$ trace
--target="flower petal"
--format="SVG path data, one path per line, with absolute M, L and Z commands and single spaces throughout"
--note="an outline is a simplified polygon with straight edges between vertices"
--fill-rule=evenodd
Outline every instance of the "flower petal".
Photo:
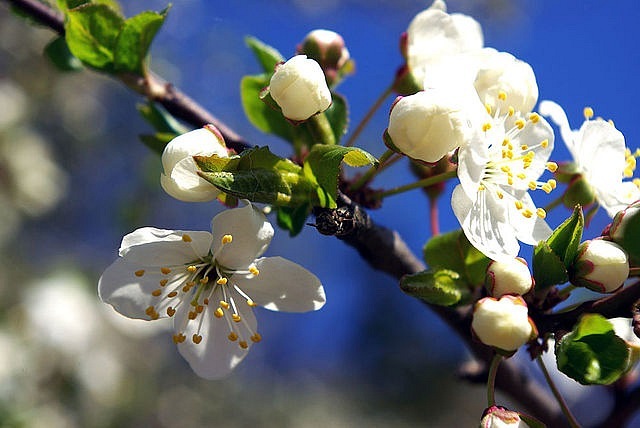
M 535 245 L 540 241 L 546 239 L 552 234 L 552 230 L 545 220 L 536 215 L 537 209 L 531 197 L 528 192 L 518 193 L 518 200 L 522 202 L 523 208 L 519 211 L 515 206 L 515 204 L 507 203 L 509 209 L 508 216 L 508 222 L 513 228 L 519 241 L 529 245 Z M 522 215 L 522 210 L 529 210 L 533 215 L 529 218 Z
M 208 254 L 212 239 L 210 232 L 200 231 L 166 230 L 149 227 L 144 227 L 136 230 L 123 238 L 119 252 L 120 256 L 126 258 L 129 263 L 144 266 L 154 266 L 159 267 L 181 265 L 198 260 Z
M 594 187 L 606 193 L 611 191 L 611 186 L 619 184 L 622 179 L 625 166 L 625 140 L 623 134 L 612 125 L 604 120 L 597 119 L 595 120 L 585 121 L 579 131 L 579 146 L 577 147 L 576 160 L 585 172 L 588 182 Z
M 119 258 L 106 269 L 100 278 L 98 284 L 98 293 L 101 300 L 113 306 L 116 311 L 125 316 L 131 318 L 149 320 L 149 315 L 144 311 L 150 306 L 157 302 L 158 298 L 152 296 L 152 292 L 159 288 L 159 281 L 166 278 L 169 282 L 169 286 L 176 281 L 180 281 L 181 274 L 167 276 L 162 274 L 157 267 L 142 266 L 130 263 L 125 258 Z M 166 304 L 162 307 L 156 307 L 159 317 L 166 317 Z
M 237 309 L 242 321 L 236 322 L 224 318 L 216 318 L 213 314 L 212 307 L 208 307 L 202 315 L 194 320 L 185 321 L 190 308 L 188 304 L 182 305 L 178 308 L 175 321 L 176 332 L 184 334 L 186 338 L 184 342 L 178 345 L 179 352 L 188 362 L 193 370 L 197 375 L 206 379 L 218 379 L 227 375 L 245 358 L 252 343 L 250 336 L 257 331 L 257 321 L 252 310 L 235 290 L 230 290 L 231 294 L 236 304 Z M 234 342 L 228 338 L 230 331 L 228 323 L 232 324 L 239 337 Z M 192 340 L 194 333 L 202 336 L 201 342 L 197 344 Z M 243 350 L 239 345 L 240 341 L 246 342 L 247 348 Z M 186 327 L 181 327 L 186 321 Z
M 552 101 L 544 100 L 540 102 L 538 111 L 541 115 L 549 117 L 559 128 L 563 141 L 564 139 L 565 144 L 573 156 L 575 156 L 576 133 L 570 127 L 566 114 L 560 105 Z
M 608 215 L 612 218 L 620 211 L 624 209 L 632 203 L 640 199 L 640 190 L 637 185 L 632 182 L 621 182 L 612 187 L 606 192 L 601 191 L 601 189 L 596 188 L 596 192 L 599 204 L 607 211 Z
M 269 310 L 291 312 L 305 312 L 320 309 L 325 303 L 326 299 L 323 287 L 319 279 L 311 272 L 297 264 L 281 257 L 268 257 L 256 260 L 255 264 L 259 271 L 259 276 L 246 275 L 241 279 L 238 274 L 232 278 L 245 293 L 257 304 Z
M 205 202 L 215 199 L 220 192 L 216 187 L 196 174 L 198 169 L 192 157 L 186 157 L 176 163 L 169 176 L 163 173 L 161 175 L 161 185 L 167 194 L 179 200 L 187 202 Z
M 212 219 L 212 229 L 213 237 L 212 250 L 218 263 L 224 267 L 235 270 L 245 269 L 258 257 L 262 255 L 268 246 L 274 234 L 273 228 L 262 212 L 245 200 L 246 206 L 223 211 Z M 232 241 L 223 245 L 222 241 L 225 235 L 232 235 Z
M 519 245 L 516 238 L 516 233 L 513 228 L 508 222 L 507 209 L 491 191 L 477 191 L 475 202 L 466 194 L 462 186 L 458 184 L 452 193 L 451 201 L 453 210 L 466 236 L 471 244 L 488 257 L 497 261 L 504 261 L 516 257 L 519 251 Z

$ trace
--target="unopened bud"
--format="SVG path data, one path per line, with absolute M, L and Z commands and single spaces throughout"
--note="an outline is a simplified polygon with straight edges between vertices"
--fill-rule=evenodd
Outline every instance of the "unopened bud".
M 485 344 L 507 352 L 515 351 L 535 336 L 536 330 L 532 321 L 528 316 L 528 308 L 523 298 L 519 296 L 506 295 L 498 299 L 491 297 L 482 298 L 475 304 L 471 327 L 476 337 Z
M 522 421 L 518 413 L 499 406 L 494 405 L 486 409 L 484 413 L 479 428 L 525 428 L 529 426 L 526 423 Z
M 577 286 L 582 286 L 598 292 L 606 293 L 613 292 L 620 288 L 629 275 L 629 264 L 626 252 L 618 245 L 613 242 L 602 239 L 593 239 L 582 243 L 578 248 L 578 254 L 571 270 L 571 283 Z
M 200 202 L 214 200 L 220 192 L 217 188 L 197 175 L 198 168 L 193 158 L 195 155 L 206 156 L 216 155 L 220 157 L 229 157 L 222 135 L 213 125 L 207 125 L 202 128 L 180 135 L 169 142 L 163 151 L 162 158 L 163 173 L 161 175 L 161 186 L 171 196 L 177 199 L 188 202 Z
M 623 248 L 627 252 L 630 257 L 631 261 L 640 264 L 640 241 L 637 236 L 640 236 L 640 200 L 630 205 L 625 209 L 616 214 L 610 227 L 608 233 L 612 240 Z
M 341 35 L 333 31 L 322 29 L 316 29 L 307 34 L 302 42 L 297 48 L 297 54 L 306 56 L 318 62 L 324 72 L 330 85 L 338 82 L 343 71 L 347 71 L 344 67 L 352 67 L 350 54 Z
M 485 280 L 485 285 L 488 291 L 492 296 L 497 297 L 507 294 L 514 294 L 523 295 L 530 291 L 534 284 L 533 278 L 526 262 L 524 259 L 517 257 L 515 258 L 502 261 L 492 261 L 488 264 Z
M 305 120 L 317 113 L 326 110 L 331 104 L 331 94 L 326 82 L 324 73 L 316 61 L 308 58 L 304 55 L 297 55 L 286 62 L 277 66 L 270 81 L 269 90 L 271 96 L 281 109 L 284 116 L 290 120 L 299 121 Z

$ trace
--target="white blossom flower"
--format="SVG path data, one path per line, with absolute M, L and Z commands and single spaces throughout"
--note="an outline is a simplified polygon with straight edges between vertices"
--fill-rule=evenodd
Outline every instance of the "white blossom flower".
M 327 85 L 324 73 L 318 63 L 304 55 L 297 55 L 284 63 L 277 65 L 274 73 L 270 80 L 269 91 L 271 96 L 281 109 L 284 116 L 290 120 L 301 121 L 305 120 L 319 112 L 325 111 L 330 105 L 332 101 L 330 91 Z
M 516 412 L 512 411 L 495 405 L 485 410 L 483 417 L 481 420 L 479 428 L 527 428 L 528 426 L 520 417 L 520 415 Z
M 514 351 L 529 341 L 536 331 L 532 322 L 528 316 L 528 308 L 521 296 L 506 295 L 498 299 L 488 297 L 482 298 L 475 304 L 471 327 L 477 338 L 484 344 L 506 351 Z
M 461 183 L 452 192 L 452 208 L 470 242 L 488 257 L 499 261 L 513 259 L 519 252 L 518 240 L 531 246 L 551 235 L 552 231 L 545 221 L 546 213 L 543 208 L 536 208 L 528 192 L 532 190 L 541 189 L 548 193 L 557 185 L 553 179 L 543 182 L 538 179 L 546 169 L 554 171 L 558 166 L 548 160 L 553 148 L 554 136 L 550 125 L 536 113 L 529 114 L 526 119 L 516 117 L 511 109 L 507 114 L 483 125 L 484 132 L 479 140 L 461 147 L 459 151 L 458 176 Z M 511 128 L 508 123 L 514 124 Z
M 165 148 L 162 155 L 162 163 L 164 171 L 161 175 L 161 186 L 171 196 L 179 200 L 189 202 L 203 202 L 215 199 L 220 192 L 216 187 L 197 175 L 198 168 L 192 156 L 198 155 L 207 156 L 216 155 L 220 157 L 229 157 L 222 135 L 213 125 L 205 125 L 204 127 L 181 135 L 170 141 Z
M 636 200 L 640 199 L 640 190 L 637 179 L 632 182 L 622 180 L 633 176 L 636 164 L 636 158 L 639 153 L 632 153 L 626 148 L 624 136 L 612 123 L 599 118 L 591 120 L 594 112 L 589 108 L 584 108 L 585 121 L 577 132 L 571 129 L 566 115 L 562 107 L 551 101 L 545 101 L 540 102 L 540 113 L 551 118 L 560 129 L 561 136 L 573 158 L 578 173 L 582 174 L 593 190 L 598 204 L 604 208 L 611 217 Z
M 629 275 L 629 263 L 627 254 L 620 246 L 613 242 L 602 239 L 594 239 L 583 242 L 578 249 L 573 271 L 571 273 L 571 281 L 574 285 L 583 286 L 595 291 L 606 293 L 615 291 L 620 288 Z
M 119 252 L 120 257 L 101 275 L 98 287 L 101 299 L 110 304 L 123 316 L 152 320 L 173 316 L 175 333 L 172 337 L 180 352 L 199 376 L 209 379 L 220 378 L 229 373 L 245 356 L 251 344 L 261 340 L 252 308 L 257 305 L 276 311 L 301 312 L 320 309 L 325 301 L 324 289 L 317 277 L 299 265 L 280 257 L 261 257 L 273 237 L 273 228 L 260 211 L 247 202 L 244 207 L 227 210 L 215 216 L 212 222 L 212 233 L 200 231 L 163 230 L 150 227 L 139 229 L 124 237 Z
M 486 112 L 471 85 L 461 87 L 429 88 L 408 96 L 399 98 L 392 107 L 389 119 L 388 134 L 395 149 L 414 159 L 430 163 L 436 162 L 452 150 L 470 141 L 474 133 L 479 131 L 483 120 L 486 120 Z
M 416 82 L 421 83 L 426 81 L 425 87 L 431 86 L 430 79 L 434 76 L 446 76 L 452 73 L 468 75 L 468 67 L 458 67 L 460 61 L 466 61 L 470 59 L 461 54 L 473 53 L 481 49 L 484 43 L 481 25 L 471 17 L 463 14 L 447 14 L 445 1 L 435 0 L 431 6 L 414 17 L 407 30 L 407 42 L 406 51 L 407 65 Z M 473 76 L 469 75 L 471 82 Z
M 531 273 L 525 260 L 519 257 L 508 259 L 499 262 L 494 260 L 490 262 L 487 268 L 485 284 L 487 289 L 492 296 L 497 297 L 507 294 L 516 294 L 523 295 L 530 291 L 534 282 Z

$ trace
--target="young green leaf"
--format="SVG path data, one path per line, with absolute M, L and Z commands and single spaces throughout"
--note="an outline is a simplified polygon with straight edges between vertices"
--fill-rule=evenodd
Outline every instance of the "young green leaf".
M 338 178 L 342 162 L 354 167 L 359 167 L 373 164 L 378 161 L 369 153 L 361 149 L 354 147 L 347 147 L 332 145 L 322 145 L 318 144 L 313 146 L 309 154 L 306 159 L 303 167 L 304 175 L 312 181 L 317 183 L 323 191 L 320 202 L 322 207 L 329 208 L 336 208 Z
M 423 249 L 424 261 L 433 269 L 446 269 L 458 272 L 465 281 L 471 286 L 480 286 L 484 284 L 486 273 L 486 268 L 490 261 L 487 257 L 470 244 L 463 232 L 460 229 L 450 232 L 438 235 L 430 239 L 425 245 Z
M 615 335 L 612 324 L 605 318 L 598 314 L 584 314 L 571 332 L 563 336 L 556 344 L 556 356 L 558 369 L 581 384 L 590 385 L 596 384 L 601 385 L 608 385 L 616 381 L 627 369 L 629 357 L 629 350 L 624 340 Z
M 107 72 L 112 72 L 117 38 L 124 24 L 124 20 L 121 15 L 106 5 L 89 3 L 67 11 L 67 19 L 65 23 L 65 38 L 70 52 L 88 66 Z
M 551 250 L 563 261 L 566 267 L 571 265 L 575 257 L 581 240 L 584 227 L 584 219 L 581 207 L 576 205 L 571 216 L 556 228 L 546 242 Z
M 465 282 L 458 273 L 450 270 L 441 269 L 436 271 L 426 270 L 418 273 L 403 276 L 400 281 L 400 287 L 406 293 L 414 297 L 419 298 L 429 303 L 444 306 L 451 306 L 460 303 L 465 303 L 470 296 L 470 292 Z
M 568 274 L 567 269 L 561 258 L 557 255 L 545 241 L 540 241 L 534 250 L 533 261 L 533 275 L 535 280 L 536 288 L 539 290 L 555 285 L 564 283 L 568 281 Z
M 332 104 L 324 112 L 329 122 L 335 138 L 335 143 L 338 144 L 343 136 L 347 131 L 348 127 L 348 107 L 345 98 L 336 93 L 332 93 Z
M 79 59 L 73 56 L 68 47 L 64 37 L 60 36 L 51 41 L 44 49 L 45 54 L 58 69 L 62 71 L 76 71 L 83 68 L 82 64 Z
M 285 58 L 274 48 L 264 43 L 255 37 L 247 36 L 244 41 L 252 51 L 266 74 L 272 74 L 277 64 L 285 61 Z
M 312 208 L 311 204 L 304 204 L 296 207 L 278 207 L 277 216 L 278 225 L 282 228 L 288 230 L 292 237 L 298 235 L 306 223 L 308 217 L 311 212 Z
M 163 24 L 168 12 L 168 8 L 159 13 L 151 11 L 146 11 L 130 18 L 125 21 L 116 41 L 114 56 L 114 66 L 116 71 L 121 72 L 129 72 L 141 75 L 145 75 L 144 65 L 150 45 L 157 32 Z
M 295 131 L 293 125 L 285 119 L 281 112 L 272 108 L 260 99 L 261 92 L 269 83 L 269 79 L 270 75 L 262 74 L 263 75 L 247 76 L 243 77 L 241 81 L 241 100 L 245 114 L 251 123 L 257 128 L 266 133 L 274 134 L 288 141 L 293 143 Z

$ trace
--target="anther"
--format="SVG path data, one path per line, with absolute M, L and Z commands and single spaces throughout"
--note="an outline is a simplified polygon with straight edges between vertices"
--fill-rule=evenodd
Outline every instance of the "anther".
M 162 290 L 160 289 L 155 289 L 157 290 L 153 290 L 151 294 L 153 295 L 151 296 L 158 297 L 162 294 Z
M 538 217 L 542 219 L 546 218 L 546 211 L 542 208 L 537 208 L 536 213 Z
M 555 189 L 557 185 L 557 183 L 555 179 L 550 179 L 546 182 L 553 188 L 551 189 Z
M 248 345 L 246 341 L 241 341 L 237 344 L 243 349 L 247 349 L 248 347 Z
M 232 235 L 228 234 L 222 237 L 221 242 L 223 244 L 227 244 L 231 243 L 233 239 Z
M 262 339 L 261 335 L 259 333 L 255 333 L 249 338 L 255 343 L 257 343 L 261 341 Z
M 506 92 L 501 90 L 498 94 L 498 98 L 503 101 L 505 101 L 507 97 L 507 96 Z
M 186 337 L 184 334 L 181 333 L 173 335 L 173 342 L 176 344 L 182 343 L 185 341 Z
M 219 303 L 220 307 L 227 310 L 230 308 L 230 304 L 228 302 L 224 301 L 221 300 Z
M 241 319 L 240 315 L 234 313 L 233 315 L 232 313 L 232 320 L 237 323 L 241 321 Z
M 488 122 L 484 124 L 483 123 L 482 130 L 486 132 L 487 131 L 492 127 L 491 123 Z
M 485 104 L 485 108 L 488 114 L 491 115 L 492 113 L 492 108 L 490 104 L 486 103 Z
M 529 149 L 528 145 L 524 144 L 522 145 L 521 146 L 521 150 L 524 151 L 528 150 Z
M 162 287 L 166 286 L 167 282 L 168 284 L 168 279 L 163 279 L 159 281 L 159 285 Z
M 166 311 L 167 315 L 170 317 L 172 317 L 176 312 L 176 310 L 172 307 L 168 307 Z
M 508 116 L 511 117 L 515 114 L 515 108 L 513 106 L 509 106 L 508 111 Z
M 258 305 L 251 299 L 247 299 L 247 305 L 251 307 L 254 307 Z
M 199 282 L 204 285 L 205 284 L 207 284 L 209 280 L 209 277 L 206 276 L 201 279 L 200 280 Z
M 259 271 L 256 266 L 253 266 L 249 267 L 249 272 L 255 276 L 258 276 L 260 272 Z
M 528 184 L 529 189 L 533 191 L 533 190 L 537 189 L 537 183 L 536 183 L 532 181 L 531 180 Z
M 510 142 L 511 141 L 507 138 L 505 138 L 502 143 L 502 146 L 507 146 Z
M 517 201 L 516 199 L 515 204 L 516 209 L 521 210 L 523 207 L 524 206 L 522 201 L 518 200 Z
M 552 173 L 557 171 L 558 167 L 557 163 L 553 162 L 547 162 L 546 165 L 546 169 Z
M 536 123 L 540 120 L 540 116 L 536 113 L 534 112 L 529 115 L 529 120 L 531 120 L 531 122 Z
M 218 318 L 222 318 L 224 315 L 224 313 L 222 309 L 221 308 L 217 308 L 214 312 L 214 316 Z
M 198 313 L 202 313 L 204 310 L 204 306 L 202 305 L 197 305 L 196 308 L 196 312 Z
M 526 123 L 523 119 L 518 119 L 515 121 L 515 125 L 519 128 L 517 129 L 523 129 L 525 127 Z
M 161 270 L 161 273 L 166 275 L 170 273 L 171 273 L 171 269 L 166 267 L 163 267 L 159 270 Z
M 219 279 L 215 282 L 219 285 L 226 285 L 228 281 L 229 280 L 225 277 L 220 277 L 222 278 L 217 278 Z
M 547 148 L 549 144 L 549 143 L 548 139 L 542 140 L 540 144 L 542 148 Z
M 192 337 L 192 341 L 196 344 L 197 344 L 201 343 L 202 339 L 202 336 L 197 334 L 194 334 Z
M 203 304 L 206 305 L 210 304 L 209 303 L 209 299 L 208 298 L 204 298 L 203 300 Z
M 197 267 L 195 266 L 191 265 L 187 267 L 187 271 L 190 273 L 193 273 L 197 271 Z
M 197 317 L 198 313 L 195 311 L 190 311 L 188 314 L 188 318 L 191 320 L 195 320 Z
M 238 339 L 238 335 L 234 332 L 230 332 L 228 336 L 226 337 L 231 341 L 236 341 Z
M 178 294 L 178 292 L 177 291 L 174 291 L 170 292 L 167 296 L 167 297 L 172 298 L 177 296 Z
M 524 209 L 526 210 L 522 211 L 522 215 L 526 218 L 531 218 L 533 215 L 532 211 L 528 209 Z
M 138 270 L 134 272 L 135 276 L 140 277 L 142 277 L 144 275 L 145 271 L 144 269 L 140 269 L 142 270 Z
M 594 116 L 594 112 L 592 108 L 587 106 L 583 110 L 583 114 L 586 120 L 590 119 Z
M 187 243 L 192 242 L 192 238 L 187 234 L 183 234 L 182 236 L 182 240 Z

